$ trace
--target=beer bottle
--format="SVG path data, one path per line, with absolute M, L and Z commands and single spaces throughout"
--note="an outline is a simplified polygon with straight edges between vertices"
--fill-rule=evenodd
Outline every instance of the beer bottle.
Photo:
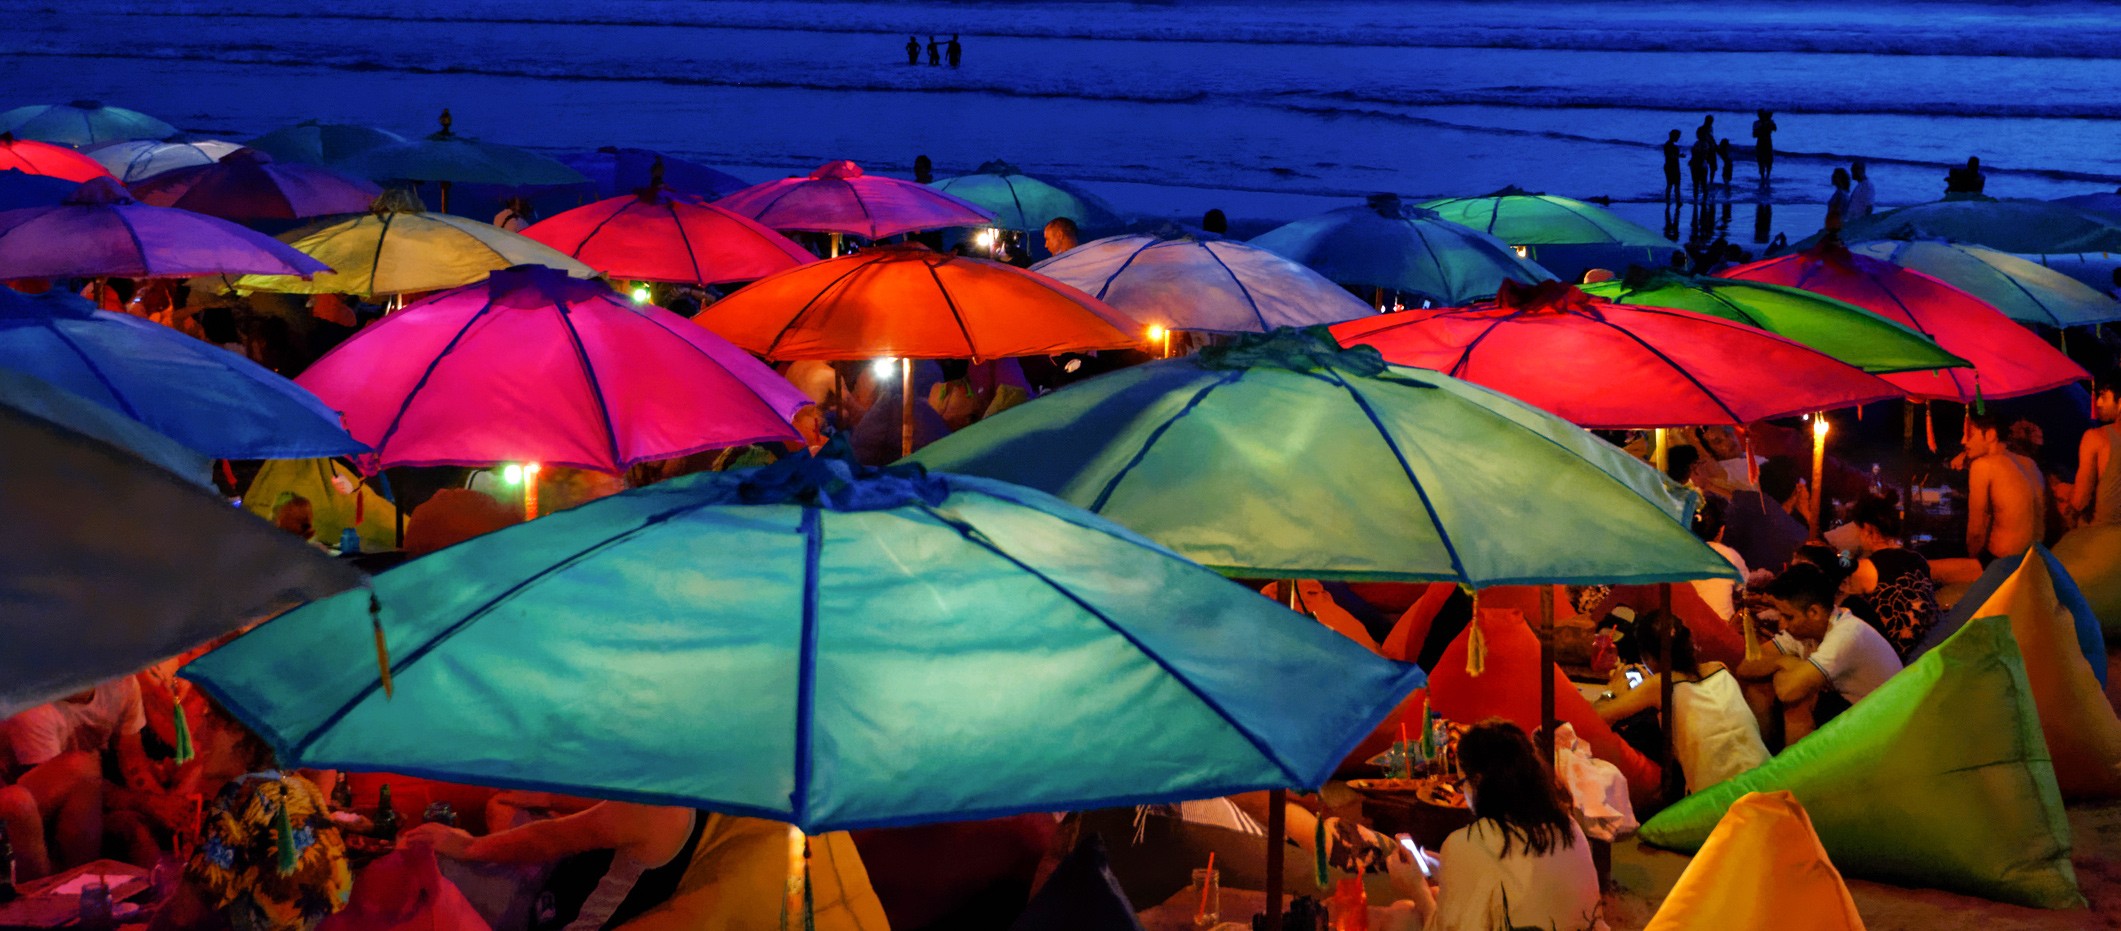
M 386 783 L 379 788 L 379 809 L 374 822 L 377 836 L 386 839 L 394 840 L 398 834 L 399 824 L 399 817 L 393 806 L 391 787 Z

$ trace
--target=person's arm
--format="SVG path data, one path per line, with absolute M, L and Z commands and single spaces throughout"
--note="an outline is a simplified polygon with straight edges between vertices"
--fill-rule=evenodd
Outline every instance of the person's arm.
M 1622 693 L 1616 693 L 1614 698 L 1594 703 L 1594 707 L 1601 719 L 1609 724 L 1621 721 L 1643 712 L 1661 707 L 1661 686 L 1662 674 L 1656 674 L 1647 677 L 1637 686 Z
M 1986 550 L 1992 518 L 1989 499 L 1989 485 L 1993 467 L 1986 456 L 1969 464 L 1968 525 L 1966 535 L 1967 554 L 1977 559 Z
M 1850 594 L 1867 595 L 1876 590 L 1878 583 L 1878 570 L 1872 559 L 1867 557 L 1859 560 L 1854 571 L 1846 583 L 1846 589 Z
M 155 793 L 167 791 L 155 772 L 154 764 L 147 758 L 141 734 L 136 731 L 119 735 L 114 742 L 119 771 L 124 778 L 126 787 L 138 792 Z
M 2080 443 L 2079 463 L 2075 482 L 2072 486 L 2069 501 L 2070 510 L 2076 514 L 2083 514 L 2092 508 L 2097 479 L 2104 464 L 2109 445 L 2103 431 L 2096 429 L 2085 432 Z
M 1791 661 L 1783 664 L 1774 677 L 1775 695 L 1784 708 L 1784 735 L 1785 747 L 1795 743 L 1814 729 L 1813 708 L 1818 696 L 1829 685 L 1826 676 L 1814 663 L 1807 661 Z
M 429 842 L 437 854 L 454 859 L 507 864 L 532 864 L 556 861 L 575 854 L 604 849 L 615 849 L 627 842 L 620 825 L 622 810 L 620 803 L 604 802 L 578 813 L 555 819 L 538 821 L 477 838 L 462 830 L 432 823 L 424 824 L 407 833 L 408 842 Z

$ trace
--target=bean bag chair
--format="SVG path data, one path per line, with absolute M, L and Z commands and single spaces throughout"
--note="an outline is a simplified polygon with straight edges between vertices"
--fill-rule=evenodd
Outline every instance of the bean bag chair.
M 1647 809 L 1659 790 L 1660 767 L 1617 736 L 1559 669 L 1550 665 L 1541 670 L 1538 639 L 1519 610 L 1490 608 L 1484 591 L 1477 625 L 1485 640 L 1484 670 L 1476 677 L 1467 670 L 1468 646 L 1472 625 L 1450 644 L 1429 680 L 1431 708 L 1448 720 L 1471 724 L 1496 716 L 1509 720 L 1530 732 L 1541 726 L 1540 674 L 1555 678 L 1557 720 L 1573 725 L 1577 734 L 1590 744 L 1596 757 L 1613 763 L 1626 778 L 1634 805 Z
M 1989 578 L 2007 561 L 1997 560 L 1976 588 L 1980 602 L 1971 597 L 1960 602 L 1945 623 L 1963 626 L 1958 614 L 1975 612 L 1984 617 L 2007 617 L 2021 654 L 2059 788 L 2067 799 L 2101 799 L 2121 796 L 2121 724 L 2094 673 L 2104 666 L 2103 641 L 2099 640 L 2098 666 L 2087 665 L 2079 637 L 2088 628 L 2091 638 L 2100 639 L 2098 627 L 2077 622 L 2084 615 L 2068 606 L 2063 589 L 2070 585 L 2043 548 L 2035 548 L 2042 558 L 2010 560 L 2017 568 L 1991 587 Z
M 362 869 L 345 908 L 321 922 L 317 931 L 487 931 L 491 927 L 456 886 L 441 875 L 432 849 L 423 845 L 402 846 Z
M 2105 687 L 2107 675 L 2107 653 L 2105 639 L 2098 617 L 2060 559 L 2044 546 L 2036 543 L 2031 552 L 2040 554 L 2058 610 L 2066 612 L 2071 634 L 2101 687 Z M 1941 643 L 1967 621 L 1975 617 L 2007 614 L 2002 610 L 1987 610 L 1982 607 L 2012 575 L 2018 572 L 2026 556 L 2002 557 L 1991 563 L 1976 582 L 1961 591 L 1949 602 L 1952 606 L 1910 654 L 1909 662 Z
M 2053 554 L 2062 564 L 2085 598 L 2108 639 L 2121 638 L 2121 526 L 2087 526 L 2072 530 L 2060 539 L 2053 548 Z
M 1778 931 L 1796 927 L 1815 931 L 1863 931 L 1865 926 L 1843 881 L 1821 845 L 1804 808 L 1790 792 L 1745 794 L 1732 804 L 1664 900 L 1644 931 L 1688 931 L 1710 927 L 1722 931 Z
M 1110 870 L 1104 845 L 1098 834 L 1086 834 L 1054 870 L 1016 921 L 1010 926 L 1010 931 L 1143 931 L 1134 909 Z
M 373 488 L 364 485 L 360 476 L 345 464 L 333 459 L 267 460 L 243 494 L 244 509 L 269 521 L 282 494 L 291 493 L 311 501 L 314 541 L 337 547 L 344 528 L 355 527 L 363 552 L 397 549 L 395 507 Z
M 1985 618 L 1967 623 L 1956 635 L 1900 672 L 1860 702 L 1761 767 L 1682 800 L 1643 824 L 1639 836 L 1655 846 L 1684 851 L 1700 849 L 1732 804 L 1748 793 L 1786 790 L 1805 806 L 1826 852 L 1847 875 L 1912 887 L 1938 888 L 2036 908 L 2084 907 L 2071 863 L 2069 829 L 2018 647 L 2006 618 Z

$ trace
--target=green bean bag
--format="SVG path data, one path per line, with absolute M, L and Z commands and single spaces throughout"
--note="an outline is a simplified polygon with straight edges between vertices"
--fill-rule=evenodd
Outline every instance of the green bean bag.
M 2084 907 L 2070 860 L 2070 834 L 2020 653 L 2006 617 L 1979 618 L 1822 728 L 1763 766 L 1689 797 L 1652 818 L 1639 833 L 1651 845 L 1692 852 L 1703 844 L 1732 803 L 1748 792 L 1790 791 L 1803 805 L 1832 861 L 1849 876 L 1915 887 L 1937 888 L 2038 908 Z

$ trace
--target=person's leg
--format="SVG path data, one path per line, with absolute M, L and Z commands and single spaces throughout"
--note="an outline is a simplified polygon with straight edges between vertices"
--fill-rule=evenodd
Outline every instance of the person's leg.
M 134 810 L 110 811 L 104 816 L 104 831 L 110 847 L 122 861 L 151 870 L 162 856 L 162 849 L 147 818 Z
M 101 766 L 97 754 L 75 752 L 63 755 L 31 769 L 18 782 L 32 795 L 42 816 L 51 826 L 54 867 L 67 868 L 94 860 L 100 853 L 103 831 Z
M 27 789 L 17 786 L 0 787 L 0 826 L 4 826 L 14 854 L 17 880 L 25 881 L 41 878 L 52 873 L 52 868 L 45 842 L 44 818 L 34 798 Z

